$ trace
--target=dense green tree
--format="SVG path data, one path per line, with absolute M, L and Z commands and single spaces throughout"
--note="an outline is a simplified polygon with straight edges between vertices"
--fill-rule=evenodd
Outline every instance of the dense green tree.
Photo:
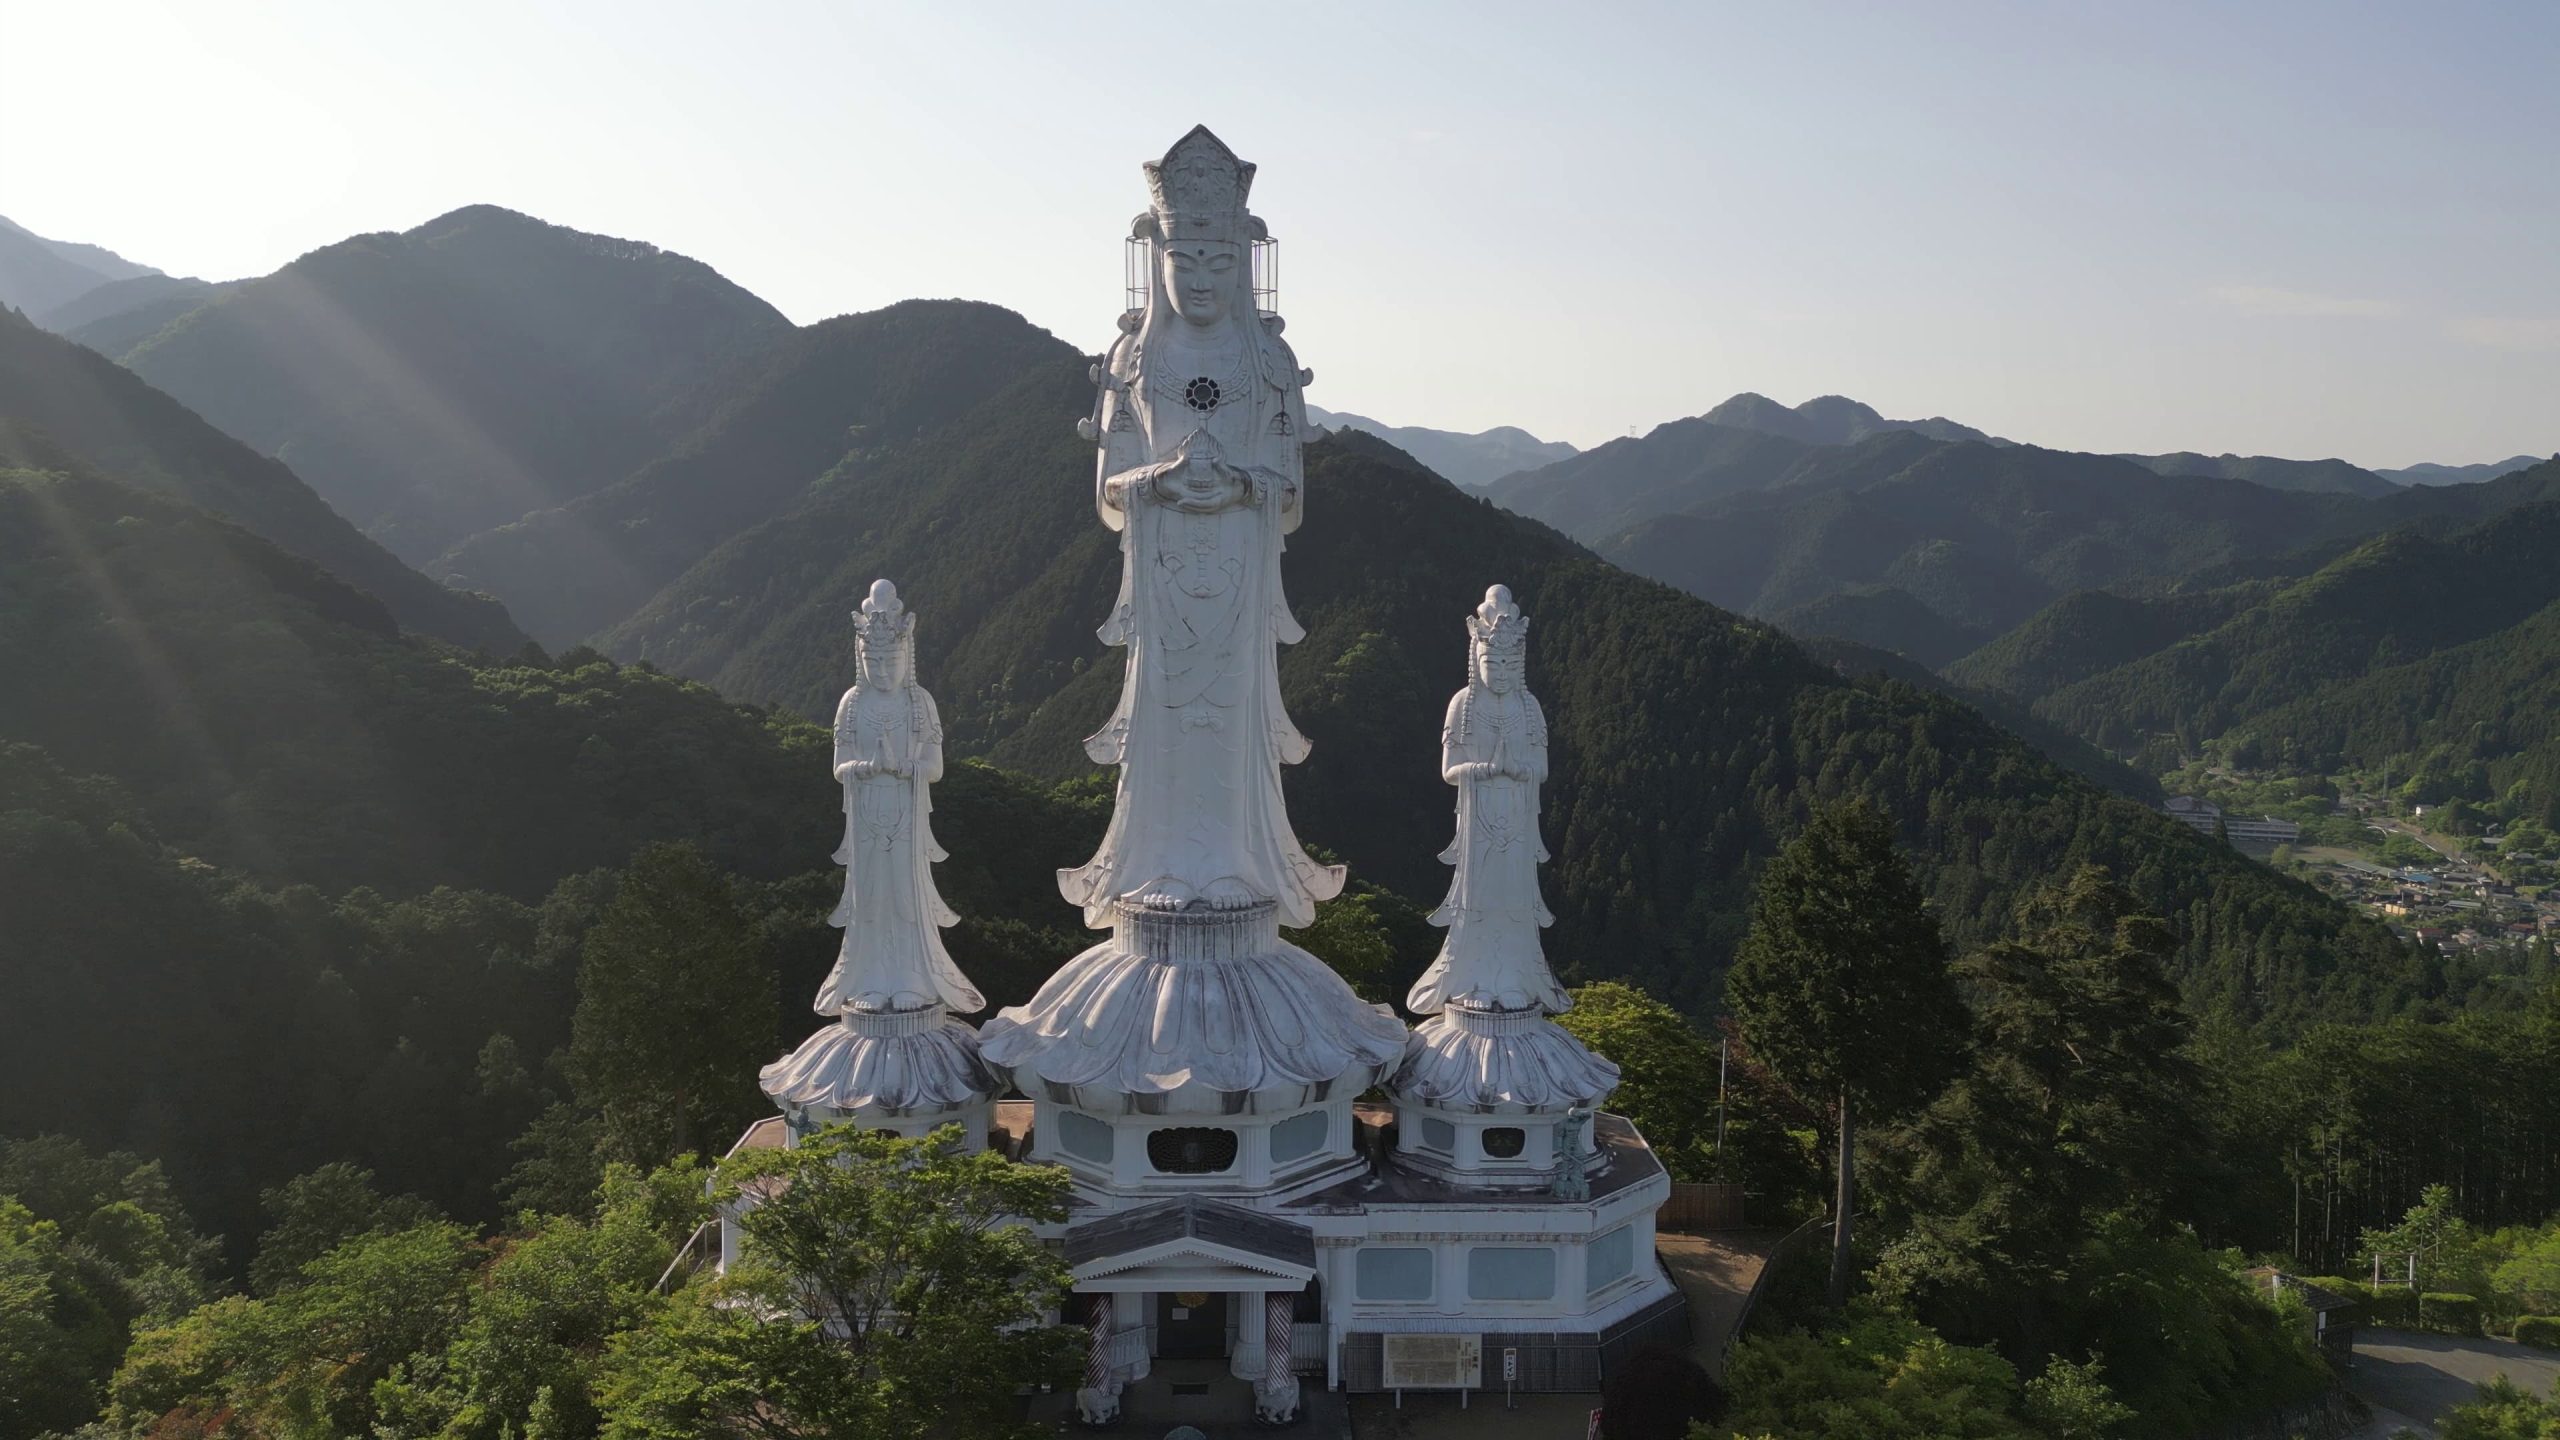
M 707 1436 L 897 1440 L 1031 1434 L 1015 1417 L 1018 1389 L 1073 1377 L 1079 1332 L 1037 1323 L 1067 1292 L 1064 1266 L 1025 1226 L 1064 1219 L 1069 1191 L 1065 1172 L 967 1148 L 956 1126 L 911 1141 L 840 1126 L 820 1130 L 792 1148 L 743 1152 L 722 1163 L 718 1195 L 741 1208 L 742 1262 L 713 1290 L 688 1297 L 615 1340 L 600 1396 L 613 1440 L 701 1440 Z
M 325 1165 L 260 1194 L 261 1205 L 273 1222 L 259 1239 L 257 1252 L 247 1271 L 252 1291 L 265 1296 L 298 1283 L 307 1264 L 355 1236 L 409 1229 L 441 1219 L 432 1205 L 414 1196 L 383 1196 L 375 1187 L 372 1171 L 341 1160 Z
M 2503 1376 L 2479 1386 L 2476 1398 L 2442 1417 L 2436 1432 L 2441 1440 L 2560 1440 L 2560 1386 L 2548 1400 L 2537 1396 Z
M 1960 1051 L 1963 1012 L 1948 973 L 1945 942 L 1881 814 L 1862 803 L 1826 808 L 1779 854 L 1763 874 L 1750 928 L 1726 984 L 1726 1000 L 1754 1051 L 1782 1081 L 1809 1099 L 1834 1101 L 1837 1158 L 1830 1304 L 1845 1304 L 1851 1277 L 1857 1116 L 1888 1120 L 1928 1102 L 1954 1071 Z
M 623 873 L 615 896 L 584 941 L 570 1051 L 570 1068 L 584 1098 L 597 1107 L 624 1156 L 649 1163 L 703 1149 L 726 1139 L 719 1128 L 761 1108 L 753 1077 L 775 1050 L 778 1014 L 774 977 L 734 880 L 694 847 L 665 843 L 642 850 Z
M 1736 1400 L 1722 1430 L 1692 1434 L 1730 1435 L 1736 1440 L 2034 1440 L 2037 1434 L 2019 1414 L 2020 1392 L 2016 1369 L 1992 1350 L 1951 1344 L 1908 1317 L 1862 1305 L 1851 1309 L 1841 1327 L 1827 1333 L 1794 1332 L 1746 1337 L 1735 1349 L 1726 1378 Z

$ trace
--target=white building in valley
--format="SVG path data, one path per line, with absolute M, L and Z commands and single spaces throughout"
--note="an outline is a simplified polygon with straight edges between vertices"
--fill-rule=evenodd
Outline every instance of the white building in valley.
M 834 757 L 846 813 L 841 955 L 817 1002 L 835 1021 L 762 1074 L 782 1112 L 743 1143 L 781 1144 L 837 1118 L 914 1134 L 953 1122 L 1017 1158 L 1066 1167 L 1077 1205 L 1058 1233 L 1091 1347 L 1078 1410 L 1092 1424 L 1119 1419 L 1137 1381 L 1174 1364 L 1250 1387 L 1266 1421 L 1294 1417 L 1303 1383 L 1354 1389 L 1463 1384 L 1524 1389 L 1591 1389 L 1635 1347 L 1685 1335 L 1683 1303 L 1654 1252 L 1654 1213 L 1670 1193 L 1667 1175 L 1631 1124 L 1601 1111 L 1618 1071 L 1553 1022 L 1570 1003 L 1541 953 L 1539 790 L 1547 771 L 1546 720 L 1523 681 L 1529 619 L 1500 584 L 1462 614 L 1470 678 L 1448 707 L 1440 762 L 1458 809 L 1442 952 L 1406 999 L 1418 1027 L 1361 998 L 1319 959 L 1280 937 L 1342 889 L 1343 869 L 1312 861 L 1290 829 L 1279 776 L 1308 752 L 1280 703 L 1276 648 L 1301 637 L 1282 590 L 1282 539 L 1308 516 L 1300 456 L 1306 382 L 1269 306 L 1267 232 L 1245 206 L 1254 170 L 1202 127 L 1145 168 L 1151 199 L 1132 236 L 1131 302 L 1097 378 L 1095 512 L 1121 538 L 1123 586 L 1100 634 L 1127 654 L 1120 700 L 1087 751 L 1119 772 L 1113 821 L 1091 863 L 1060 875 L 1062 895 L 1104 939 L 1064 964 L 1031 1000 L 969 1026 L 983 1002 L 938 938 L 953 917 L 933 888 L 930 786 L 941 770 L 939 718 L 913 676 L 914 619 L 882 581 L 859 612 L 860 680 L 837 711 Z

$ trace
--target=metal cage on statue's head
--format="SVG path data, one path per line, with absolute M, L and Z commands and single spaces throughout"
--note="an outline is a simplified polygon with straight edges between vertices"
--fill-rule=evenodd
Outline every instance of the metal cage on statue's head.
M 1151 242 L 1144 237 L 1133 235 L 1124 242 L 1124 309 L 1130 315 L 1142 314 L 1149 300 L 1151 289 Z M 1251 291 L 1257 315 L 1268 318 L 1277 314 L 1276 298 L 1278 285 L 1277 239 L 1265 237 L 1251 242 Z

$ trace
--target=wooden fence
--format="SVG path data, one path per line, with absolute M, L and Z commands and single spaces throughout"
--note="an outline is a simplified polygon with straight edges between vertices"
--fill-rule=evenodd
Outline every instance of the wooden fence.
M 1657 1227 L 1663 1230 L 1692 1233 L 1745 1227 L 1745 1199 L 1742 1185 L 1726 1183 L 1682 1183 L 1674 1182 L 1669 1199 L 1657 1214 Z

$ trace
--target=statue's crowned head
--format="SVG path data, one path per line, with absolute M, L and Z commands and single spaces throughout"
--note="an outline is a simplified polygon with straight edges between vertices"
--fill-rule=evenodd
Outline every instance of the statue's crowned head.
M 892 582 L 884 578 L 875 580 L 859 609 L 855 613 L 859 683 L 867 690 L 896 690 L 912 683 L 914 616 L 905 609 Z
M 1150 244 L 1154 293 L 1183 321 L 1205 330 L 1237 315 L 1251 315 L 1251 246 L 1266 237 L 1265 227 L 1245 208 L 1256 166 L 1241 160 L 1205 126 L 1195 126 L 1158 160 L 1144 164 L 1152 206 L 1136 220 L 1133 233 Z
M 1528 617 L 1518 609 L 1507 586 L 1497 584 L 1489 587 L 1481 604 L 1468 615 L 1466 623 L 1471 637 L 1471 665 L 1473 681 L 1500 696 L 1523 688 Z

